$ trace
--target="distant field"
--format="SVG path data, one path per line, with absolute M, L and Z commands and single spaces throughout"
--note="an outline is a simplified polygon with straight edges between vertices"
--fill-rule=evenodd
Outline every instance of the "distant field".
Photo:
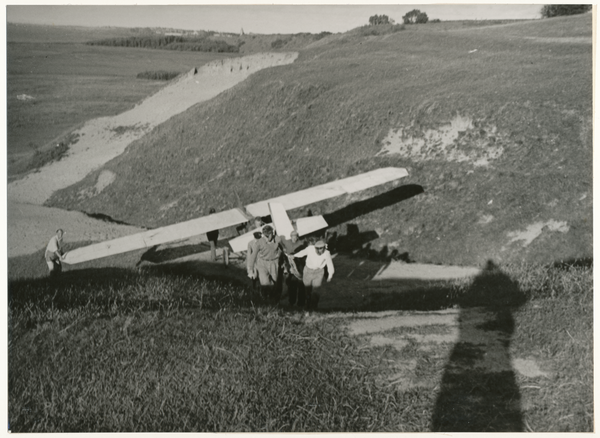
M 72 26 L 37 25 L 27 24 L 7 23 L 7 41 L 12 42 L 45 43 L 83 43 L 92 40 L 104 38 L 123 37 L 138 35 L 145 30 L 141 29 L 116 27 L 94 27 Z
M 79 125 L 92 118 L 114 115 L 127 110 L 165 85 L 165 81 L 153 81 L 135 78 L 139 73 L 158 70 L 186 72 L 216 59 L 224 59 L 233 55 L 193 52 L 176 52 L 140 49 L 97 47 L 76 43 L 50 42 L 13 42 L 13 33 L 9 33 L 9 41 L 7 45 L 7 127 L 8 175 L 13 175 L 21 172 L 35 149 L 45 150 Z M 32 96 L 32 100 L 20 100 L 16 97 L 23 95 Z M 41 34 L 32 33 L 31 37 L 34 41 L 42 38 Z M 49 40 L 57 39 L 58 31 L 54 30 Z M 68 37 L 81 40 L 81 34 L 77 33 Z M 14 40 L 21 41 L 25 38 L 17 33 Z

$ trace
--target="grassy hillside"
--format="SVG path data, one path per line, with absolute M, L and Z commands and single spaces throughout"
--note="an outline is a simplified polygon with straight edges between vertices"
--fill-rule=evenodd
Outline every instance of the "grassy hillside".
M 339 235 L 346 235 L 350 223 L 361 232 L 374 232 L 380 237 L 368 243 L 372 249 L 389 254 L 392 250 L 412 260 L 466 264 L 481 263 L 489 258 L 505 261 L 524 260 L 544 262 L 592 256 L 592 16 L 584 16 L 440 31 L 434 26 L 408 26 L 402 32 L 368 37 L 362 29 L 327 37 L 308 46 L 293 65 L 262 71 L 228 92 L 173 118 L 130 147 L 126 153 L 106 165 L 118 178 L 97 196 L 85 198 L 80 193 L 96 183 L 99 171 L 51 198 L 49 205 L 106 214 L 120 220 L 150 227 L 168 224 L 202 215 L 212 206 L 223 209 L 389 165 L 406 167 L 411 175 L 399 186 L 317 205 L 313 210 L 324 213 Z

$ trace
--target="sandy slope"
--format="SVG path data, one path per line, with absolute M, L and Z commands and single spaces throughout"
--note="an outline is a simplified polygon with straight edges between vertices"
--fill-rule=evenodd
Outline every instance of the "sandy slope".
M 40 172 L 33 173 L 22 179 L 8 185 L 8 200 L 42 205 L 55 191 L 69 186 L 81 180 L 89 173 L 122 153 L 129 144 L 145 135 L 158 125 L 196 104 L 210 99 L 240 82 L 256 71 L 266 68 L 291 63 L 297 58 L 298 53 L 268 53 L 212 62 L 205 65 L 196 72 L 192 71 L 171 85 L 164 88 L 131 110 L 113 117 L 107 117 L 91 120 L 74 133 L 79 135 L 79 141 L 71 146 L 67 157 L 43 167 Z
M 298 53 L 262 53 L 249 56 L 211 62 L 198 69 L 189 73 L 145 100 L 134 108 L 117 116 L 92 119 L 74 133 L 79 135 L 79 141 L 70 147 L 68 156 L 57 162 L 51 163 L 40 170 L 8 185 L 8 257 L 31 253 L 43 247 L 58 227 L 64 228 L 67 232 L 64 241 L 104 240 L 134 233 L 138 228 L 114 225 L 92 219 L 80 213 L 47 208 L 41 206 L 54 192 L 80 181 L 89 173 L 122 153 L 129 144 L 145 135 L 158 125 L 196 104 L 206 101 L 244 80 L 251 74 L 262 69 L 292 63 L 297 57 Z

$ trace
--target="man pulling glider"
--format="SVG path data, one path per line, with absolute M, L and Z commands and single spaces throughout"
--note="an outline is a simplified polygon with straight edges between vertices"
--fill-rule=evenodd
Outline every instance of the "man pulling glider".
M 325 275 L 325 268 L 327 268 L 327 282 L 330 282 L 334 273 L 334 268 L 331 255 L 327 248 L 326 244 L 321 240 L 290 256 L 296 258 L 307 256 L 303 276 L 303 282 L 305 287 L 306 299 L 306 310 L 316 310 L 320 296 L 320 288 Z

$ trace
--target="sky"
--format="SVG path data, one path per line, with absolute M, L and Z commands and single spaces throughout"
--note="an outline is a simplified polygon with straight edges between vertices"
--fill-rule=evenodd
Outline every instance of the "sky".
M 177 5 L 169 5 L 115 2 L 110 5 L 60 5 L 20 5 L 14 2 L 6 6 L 6 21 L 13 23 L 27 23 L 57 25 L 134 27 L 163 27 L 190 30 L 210 30 L 228 32 L 260 33 L 264 34 L 309 32 L 316 33 L 323 31 L 342 32 L 367 24 L 369 16 L 385 14 L 401 24 L 403 15 L 414 8 L 426 13 L 430 19 L 452 20 L 467 19 L 539 19 L 541 4 L 486 4 L 482 2 L 478 4 L 411 4 L 397 3 L 347 4 L 331 2 L 327 5 L 319 4 L 286 4 L 281 2 L 269 4 L 249 4 L 239 0 L 234 4 L 187 4 L 181 2 Z

